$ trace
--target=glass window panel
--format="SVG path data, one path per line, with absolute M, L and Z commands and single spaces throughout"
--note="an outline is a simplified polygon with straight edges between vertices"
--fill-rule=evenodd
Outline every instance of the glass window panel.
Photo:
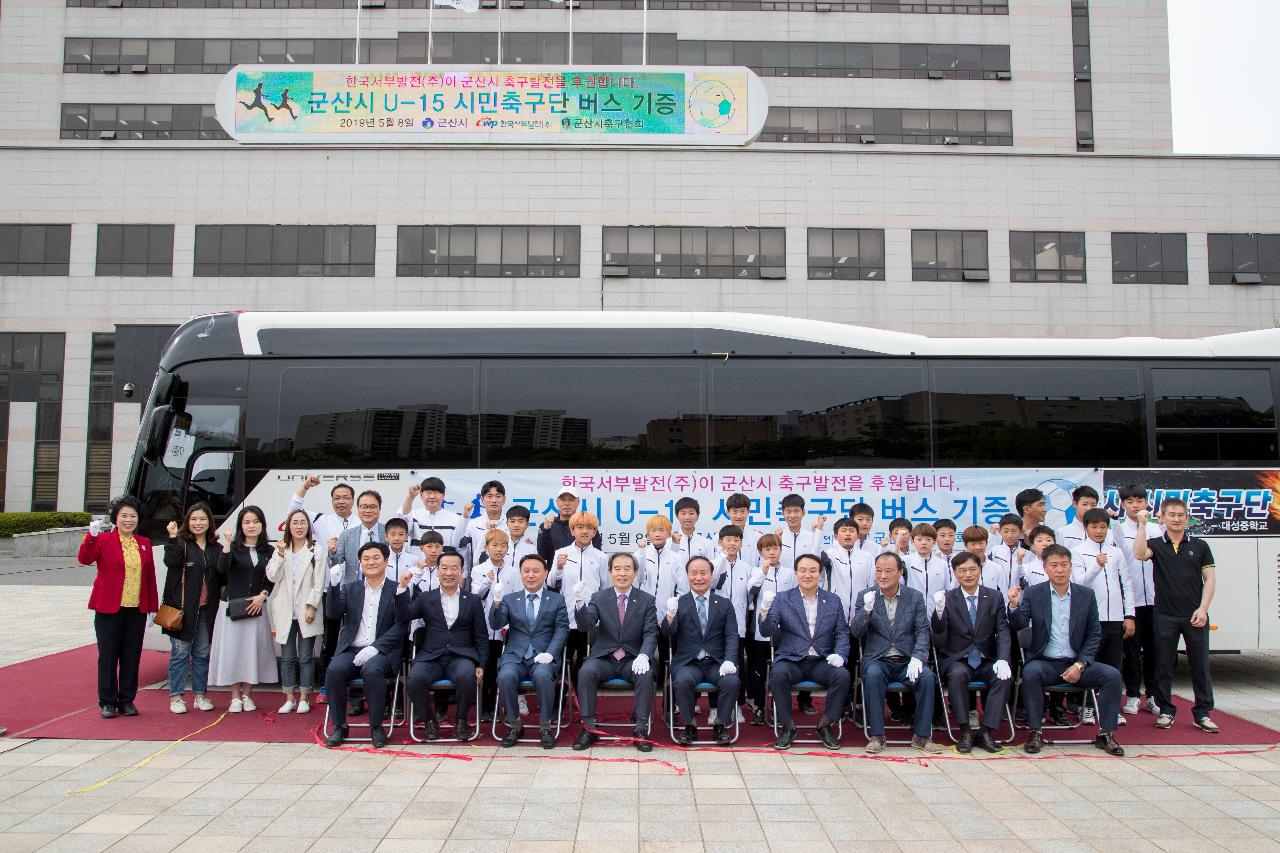
M 965 231 L 963 235 L 963 265 L 965 269 L 980 269 L 984 270 L 988 268 L 988 244 L 987 231 Z
M 1270 428 L 1275 426 L 1273 394 L 1270 371 L 1263 369 L 1233 369 L 1157 368 L 1152 371 L 1153 387 L 1156 400 L 1156 424 L 1158 428 Z
M 614 265 L 626 265 L 628 261 L 628 230 L 624 227 L 613 227 L 605 226 L 603 230 L 602 240 L 605 264 Z
M 937 232 L 930 230 L 913 230 L 911 235 L 912 241 L 912 265 L 916 268 L 933 267 L 937 265 Z
M 1011 111 L 986 111 L 985 116 L 986 129 L 988 134 L 997 135 L 1012 135 L 1012 115 Z
M 808 241 L 807 246 L 808 263 L 812 265 L 829 266 L 832 262 L 832 229 L 809 228 L 807 234 Z
M 526 265 L 528 261 L 528 234 L 526 228 L 519 226 L 504 226 L 502 230 L 502 245 L 501 256 L 503 265 Z
M 476 243 L 475 256 L 477 264 L 492 265 L 500 265 L 502 258 L 502 228 L 485 226 L 476 228 Z
M 962 236 L 960 232 L 948 231 L 938 232 L 938 240 L 937 263 L 940 268 L 955 269 L 961 268 L 961 248 Z

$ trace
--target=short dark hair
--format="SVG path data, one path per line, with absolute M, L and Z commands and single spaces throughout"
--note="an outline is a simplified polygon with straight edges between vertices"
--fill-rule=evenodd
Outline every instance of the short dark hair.
M 633 554 L 623 551 L 619 551 L 609 555 L 607 569 L 610 573 L 617 559 L 624 558 L 630 559 L 633 565 L 633 570 L 638 572 L 639 569 L 638 564 Z
M 1018 514 L 1022 514 L 1027 506 L 1045 499 L 1044 493 L 1040 490 L 1035 488 L 1021 490 L 1015 497 L 1015 508 Z
M 794 492 L 783 497 L 780 503 L 780 507 L 784 509 L 794 507 L 798 507 L 802 509 L 805 507 L 805 502 L 802 496 Z
M 722 527 L 719 532 L 718 537 L 720 539 L 727 537 L 736 537 L 740 539 L 743 538 L 743 530 L 736 525 L 730 524 Z
M 421 481 L 420 486 L 421 491 L 435 491 L 443 494 L 446 491 L 444 481 L 438 477 L 432 476 L 426 478 Z
M 1100 500 L 1097 490 L 1088 485 L 1080 485 L 1071 492 L 1072 502 L 1074 503 L 1084 498 L 1091 498 L 1096 501 Z
M 480 495 L 482 496 L 491 490 L 495 490 L 500 494 L 504 496 L 506 495 L 506 489 L 502 482 L 495 479 L 493 480 L 487 481 L 480 487 Z
M 914 526 L 911 531 L 912 538 L 919 537 L 924 537 L 932 539 L 937 539 L 937 531 L 932 525 L 925 523 L 919 523 Z
M 873 519 L 875 515 L 873 508 L 868 504 L 864 502 L 859 502 L 850 509 L 848 517 L 852 518 L 859 515 L 870 515 Z
M 962 542 L 984 542 L 989 541 L 989 535 L 987 529 L 979 525 L 970 525 L 964 529 L 961 535 Z
M 833 527 L 833 532 L 838 534 L 843 529 L 847 527 L 852 527 L 858 529 L 856 524 L 850 517 L 845 517 L 836 521 Z
M 1109 525 L 1111 520 L 1106 511 L 1100 508 L 1094 507 L 1083 514 L 1081 518 L 1082 524 L 1086 526 L 1099 523 Z
M 894 551 L 883 551 L 875 557 L 874 563 L 878 563 L 882 558 L 892 558 L 895 562 L 900 574 L 905 574 L 906 564 L 898 554 Z
M 1054 544 L 1047 547 L 1041 556 L 1041 561 L 1045 563 L 1053 556 L 1065 557 L 1070 561 L 1072 557 L 1070 550 L 1066 547 L 1060 544 Z
M 372 490 L 364 490 L 356 498 L 357 505 L 365 496 L 372 497 L 377 501 L 379 508 L 382 504 L 382 498 L 379 492 Z
M 889 529 L 890 533 L 897 529 L 906 529 L 910 531 L 912 527 L 911 522 L 905 518 L 896 518 L 890 522 Z
M 796 557 L 793 564 L 793 568 L 798 567 L 800 560 L 810 560 L 815 562 L 821 571 L 823 564 L 822 559 L 817 555 L 810 553 L 804 553 Z
M 522 567 L 525 562 L 531 560 L 537 562 L 540 567 L 544 569 L 544 571 L 548 569 L 546 561 L 539 555 L 535 553 L 528 553 L 523 556 L 518 563 L 518 567 Z
M 691 509 L 700 515 L 700 506 L 697 500 L 691 497 L 686 496 L 677 500 L 674 506 L 674 512 L 678 514 L 682 510 L 687 509 Z
M 330 494 L 332 499 L 338 489 L 342 489 L 344 488 L 351 492 L 353 499 L 355 494 L 353 487 L 347 483 L 343 482 L 339 482 L 332 487 Z
M 730 509 L 743 508 L 750 509 L 751 503 L 750 498 L 744 494 L 739 492 L 731 495 L 726 499 L 725 504 L 726 509 Z
M 1003 527 L 1007 525 L 1011 525 L 1019 527 L 1021 529 L 1023 522 L 1021 516 L 1013 513 L 1007 513 L 1002 515 L 998 523 L 998 527 Z
M 701 555 L 692 555 L 686 562 L 686 574 L 689 568 L 697 561 L 704 561 L 714 572 L 714 563 L 708 558 Z
M 388 558 L 390 552 L 389 548 L 385 543 L 381 542 L 370 541 L 365 543 L 358 549 L 357 556 L 359 559 L 367 551 L 372 549 L 376 550 L 382 555 L 384 559 Z
M 437 530 L 428 530 L 423 533 L 419 540 L 419 545 L 434 544 L 444 545 L 444 541 L 442 536 Z
M 118 514 L 122 508 L 132 508 L 141 520 L 142 510 L 142 505 L 140 501 L 131 495 L 126 495 L 115 498 L 109 506 L 109 513 L 111 518 L 112 524 L 116 523 Z M 210 520 L 212 525 L 212 515 L 210 515 Z
M 1118 490 L 1118 496 L 1121 501 L 1137 498 L 1147 498 L 1146 488 L 1139 484 L 1129 484 L 1122 487 Z
M 460 563 L 460 567 L 465 568 L 465 558 L 462 553 L 452 548 L 446 548 L 441 555 L 438 561 L 441 565 L 446 558 L 457 558 Z
M 404 519 L 399 517 L 393 517 L 384 524 L 384 532 L 389 531 L 393 528 L 399 528 L 408 531 L 408 526 Z
M 940 518 L 932 524 L 936 531 L 940 531 L 943 529 L 949 529 L 953 531 L 958 530 L 957 526 L 953 520 L 948 518 Z
M 516 504 L 509 507 L 505 514 L 506 519 L 517 518 L 522 518 L 527 521 L 531 518 L 530 510 L 525 506 L 521 504 Z
M 976 554 L 966 550 L 953 554 L 950 560 L 950 567 L 953 571 L 958 567 L 966 563 L 971 561 L 977 564 L 981 568 L 982 562 Z
M 1027 536 L 1027 542 L 1033 544 L 1035 539 L 1042 535 L 1047 535 L 1052 539 L 1056 541 L 1056 535 L 1053 529 L 1045 525 L 1037 525 L 1031 530 Z
M 1175 495 L 1166 497 L 1160 502 L 1160 510 L 1162 511 L 1172 506 L 1176 506 L 1180 507 L 1185 511 L 1189 510 L 1187 502 L 1182 498 Z

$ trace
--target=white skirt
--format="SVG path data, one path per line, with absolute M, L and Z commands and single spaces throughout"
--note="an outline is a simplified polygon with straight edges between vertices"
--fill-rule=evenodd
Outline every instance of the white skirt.
M 219 602 L 214 627 L 209 669 L 209 684 L 223 686 L 242 682 L 253 684 L 274 684 L 280 681 L 268 614 L 263 610 L 261 616 L 232 621 L 226 614 L 227 602 Z

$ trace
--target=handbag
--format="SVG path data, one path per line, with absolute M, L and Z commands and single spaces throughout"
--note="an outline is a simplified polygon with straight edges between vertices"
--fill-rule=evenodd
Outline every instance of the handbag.
M 176 632 L 181 631 L 183 623 L 183 611 L 181 607 L 175 607 L 165 604 L 161 604 L 155 616 L 154 621 L 161 629 Z M 179 601 L 185 606 L 185 580 L 186 572 L 184 567 L 182 576 L 180 596 Z
M 247 609 L 248 604 L 253 600 L 253 596 L 243 598 L 229 599 L 226 611 L 229 619 L 233 621 L 238 621 L 250 618 L 255 618 L 261 615 L 262 610 L 255 614 L 249 613 Z

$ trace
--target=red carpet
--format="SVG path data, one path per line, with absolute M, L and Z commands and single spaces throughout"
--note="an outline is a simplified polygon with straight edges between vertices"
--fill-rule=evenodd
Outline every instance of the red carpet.
M 313 742 L 313 731 L 323 720 L 324 706 L 315 706 L 309 715 L 276 715 L 275 710 L 283 700 L 277 691 L 254 691 L 259 710 L 252 713 L 224 714 L 229 695 L 217 690 L 209 694 L 217 709 L 206 714 L 192 709 L 182 716 L 169 713 L 167 689 L 142 689 L 136 701 L 140 716 L 102 720 L 95 700 L 96 647 L 91 645 L 0 669 L 0 725 L 8 727 L 8 737 L 155 741 L 168 742 L 182 738 L 222 718 L 220 722 L 190 739 L 206 741 Z M 1189 702 L 1178 697 L 1178 722 L 1169 730 L 1155 729 L 1151 714 L 1139 714 L 1117 732 L 1117 739 L 1125 746 L 1269 744 L 1280 743 L 1280 733 L 1218 710 L 1213 717 L 1222 730 L 1216 737 L 1192 727 Z M 160 652 L 143 651 L 140 678 L 141 685 L 155 684 L 166 679 L 168 655 Z M 772 742 L 771 729 L 743 725 L 736 748 L 756 748 Z M 623 699 L 602 699 L 602 721 L 624 718 L 628 707 Z M 861 731 L 846 723 L 843 742 L 847 747 L 865 744 Z M 654 716 L 654 740 L 661 744 L 670 742 L 660 716 Z M 567 746 L 579 730 L 575 722 L 561 736 L 560 745 Z M 392 744 L 410 743 L 402 726 L 391 737 Z M 939 742 L 948 743 L 944 730 L 934 734 Z M 491 743 L 487 728 L 479 743 Z M 1019 731 L 1017 741 L 1023 740 L 1026 733 Z M 620 734 L 630 734 L 623 729 L 613 729 Z

